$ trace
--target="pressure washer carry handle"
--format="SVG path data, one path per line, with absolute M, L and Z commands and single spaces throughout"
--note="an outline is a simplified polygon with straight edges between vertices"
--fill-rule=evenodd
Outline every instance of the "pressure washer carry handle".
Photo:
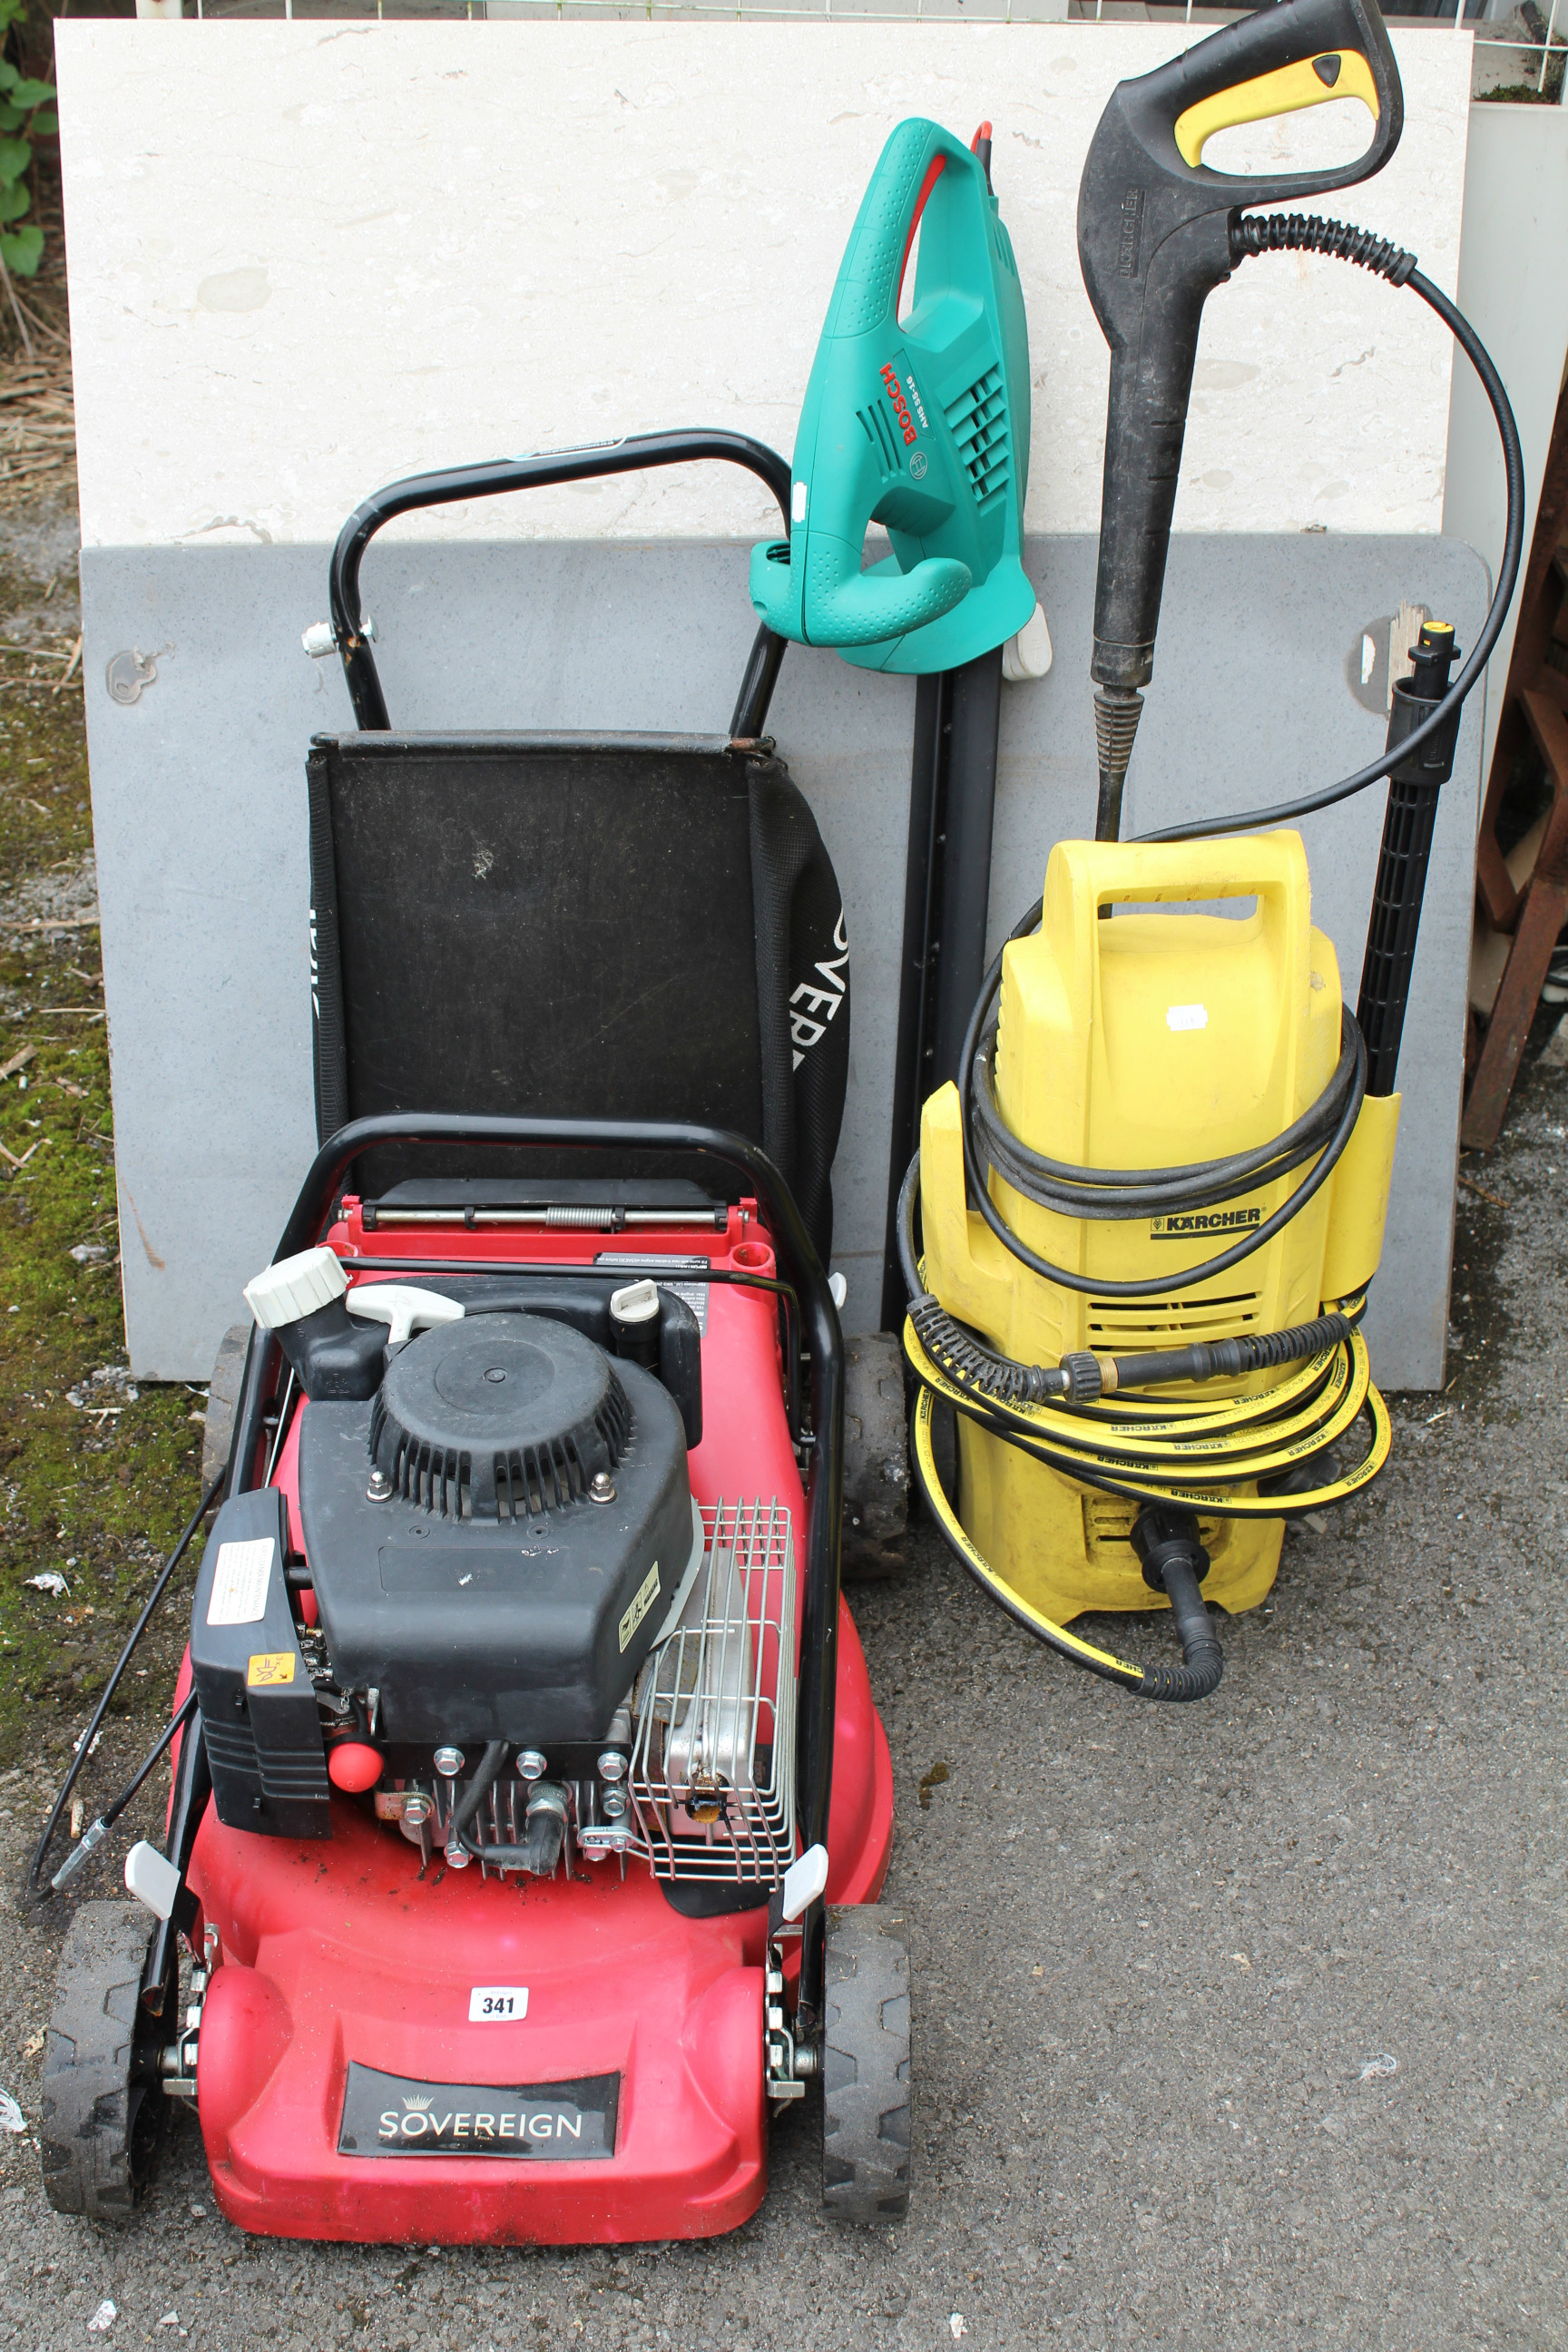
M 786 535 L 789 530 L 790 468 L 779 453 L 751 437 L 721 431 L 695 430 L 638 436 L 575 450 L 545 453 L 407 477 L 376 492 L 357 509 L 341 530 L 330 562 L 330 621 L 358 727 L 365 732 L 390 731 L 392 724 L 363 617 L 359 576 L 363 555 L 374 535 L 397 516 L 413 510 L 515 491 L 703 460 L 736 463 L 760 478 L 778 501 Z M 763 627 L 753 644 L 731 725 L 731 736 L 751 740 L 761 734 L 784 650 L 784 641 Z
M 1375 0 L 1282 0 L 1206 37 L 1179 58 L 1116 88 L 1094 135 L 1080 184 L 1077 234 L 1084 283 L 1112 355 L 1091 670 L 1096 685 L 1129 695 L 1149 682 L 1203 305 L 1209 292 L 1231 275 L 1230 220 L 1244 206 L 1305 202 L 1373 175 L 1394 152 L 1404 121 L 1398 68 Z M 1374 119 L 1371 144 L 1352 163 L 1317 172 L 1238 177 L 1214 171 L 1202 163 L 1204 145 L 1217 131 L 1349 96 L 1361 100 Z

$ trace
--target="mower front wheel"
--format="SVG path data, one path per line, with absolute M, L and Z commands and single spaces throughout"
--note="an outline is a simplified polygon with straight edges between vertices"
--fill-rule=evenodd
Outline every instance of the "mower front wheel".
M 849 2223 L 902 2219 L 909 2204 L 911 2126 L 910 2017 L 908 1955 L 902 1942 L 884 1931 L 876 1908 L 866 1905 L 830 1912 L 826 1934 L 823 2068 L 823 2201 L 828 2215 Z
M 177 1982 L 166 1985 L 163 2016 L 150 2015 L 141 2000 L 151 1940 L 148 1914 L 138 1902 L 83 1903 L 67 1933 L 46 2044 L 40 2139 L 44 2187 L 58 2212 L 118 2224 L 128 2222 L 153 2178 L 165 2126 L 167 2104 L 157 2073 L 161 2043 L 174 2033 Z

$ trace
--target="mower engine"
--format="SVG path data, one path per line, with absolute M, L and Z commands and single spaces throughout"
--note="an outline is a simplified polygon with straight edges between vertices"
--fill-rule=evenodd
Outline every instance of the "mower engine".
M 517 1286 L 468 1286 L 466 1301 L 388 1282 L 349 1290 L 341 1262 L 325 1247 L 269 1268 L 247 1292 L 258 1320 L 277 1333 L 308 1403 L 296 1416 L 276 1487 L 232 1498 L 217 1523 L 194 1616 L 193 1659 L 220 1821 L 259 1834 L 331 1836 L 329 1789 L 374 1796 L 374 1814 L 447 1866 L 552 1877 L 565 1860 L 639 1853 L 664 1878 L 777 1878 L 792 1853 L 794 1680 L 780 1628 L 794 1625 L 794 1566 L 788 1513 L 776 1507 L 697 1507 L 688 1477 L 688 1442 L 701 1437 L 697 1321 L 682 1299 L 646 1280 L 550 1314 L 523 1307 Z

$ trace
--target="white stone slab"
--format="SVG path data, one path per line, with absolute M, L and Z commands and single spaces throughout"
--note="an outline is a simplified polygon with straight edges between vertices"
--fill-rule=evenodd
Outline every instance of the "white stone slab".
M 1079 278 L 1073 219 L 1083 153 L 1112 85 L 1181 50 L 1180 24 L 184 23 L 62 20 L 57 26 L 84 541 L 89 546 L 328 541 L 363 494 L 403 471 L 653 427 L 700 423 L 752 432 L 788 451 L 826 302 L 858 201 L 889 131 L 909 113 L 930 113 L 966 135 L 983 116 L 995 123 L 995 178 L 1029 302 L 1036 415 L 1028 524 L 1040 533 L 1098 527 L 1107 356 Z M 1439 528 L 1450 368 L 1448 341 L 1415 299 L 1341 264 L 1283 256 L 1252 263 L 1208 304 L 1176 523 L 1186 530 L 1422 531 Z M 1338 209 L 1417 248 L 1426 272 L 1451 292 L 1456 279 L 1471 45 L 1436 28 L 1396 35 L 1407 128 L 1393 163 Z M 740 482 L 664 476 L 539 495 L 521 511 L 450 509 L 399 528 L 431 534 L 744 538 L 772 527 L 764 500 Z M 1363 110 L 1351 101 L 1224 138 L 1209 153 L 1230 169 L 1337 159 L 1363 145 Z

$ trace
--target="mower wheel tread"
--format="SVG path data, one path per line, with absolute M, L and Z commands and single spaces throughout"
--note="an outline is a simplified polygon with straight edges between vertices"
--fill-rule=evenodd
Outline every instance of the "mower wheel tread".
M 227 1463 L 251 1328 L 248 1323 L 229 1328 L 220 1343 L 209 1387 L 203 1439 L 202 1486 L 204 1492 Z
M 61 1958 L 55 2005 L 47 2033 L 39 2134 L 44 2187 L 56 2211 L 113 2223 L 126 2223 L 151 2178 L 164 2116 L 162 2093 L 133 2079 L 140 1991 L 151 1938 L 148 1914 L 138 1902 L 86 1902 L 71 1922 Z
M 908 1955 L 901 1942 L 884 1931 L 874 1906 L 830 1912 L 826 1937 L 823 2065 L 823 2197 L 825 2209 L 832 2217 L 853 2223 L 900 2219 L 909 2204 L 911 2128 L 910 2021 Z

